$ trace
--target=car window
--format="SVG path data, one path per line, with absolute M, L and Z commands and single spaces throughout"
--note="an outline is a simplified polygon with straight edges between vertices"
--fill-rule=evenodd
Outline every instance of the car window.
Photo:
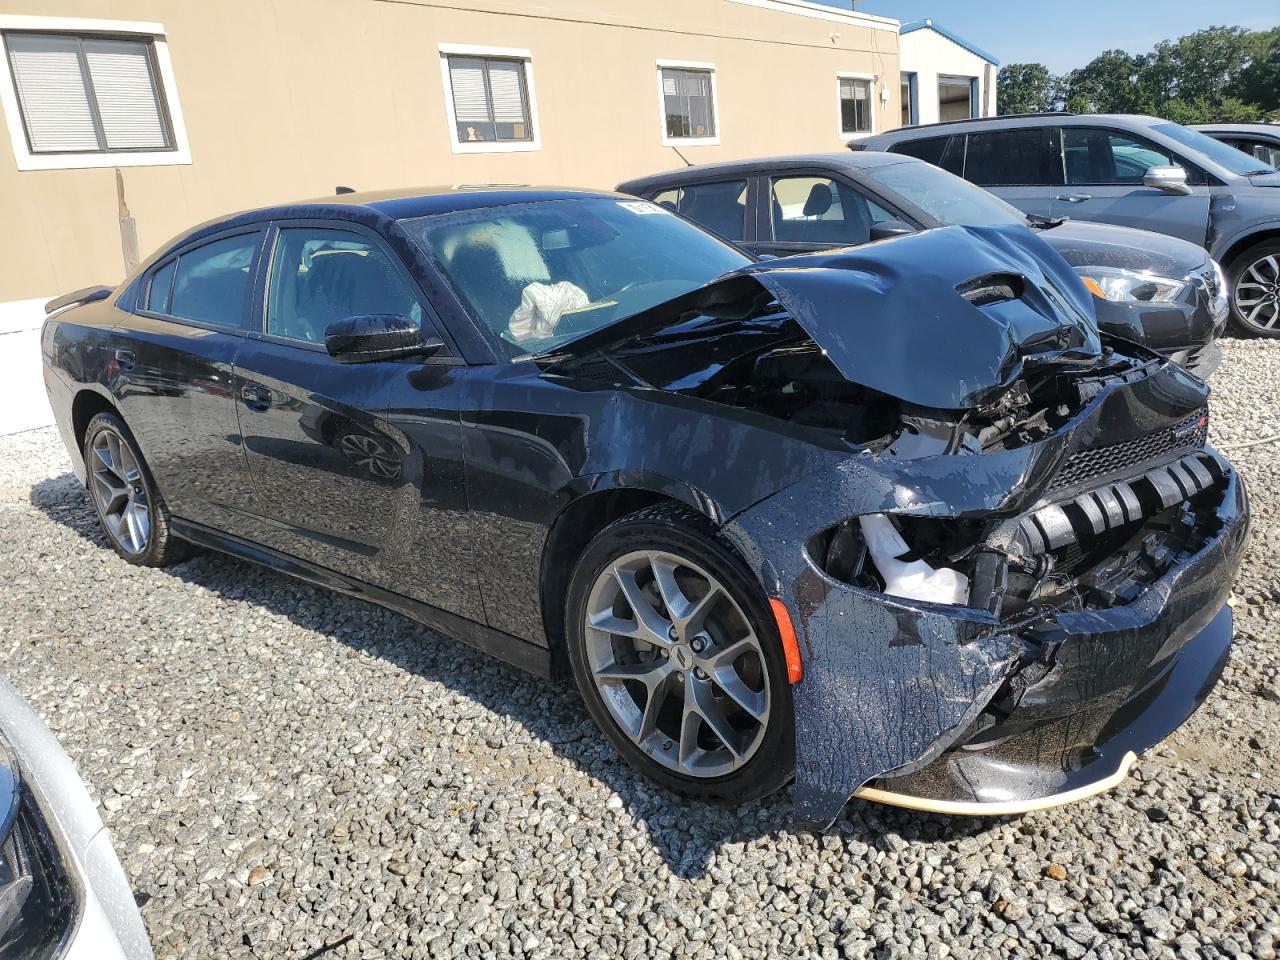
M 965 136 L 950 136 L 912 140 L 890 146 L 889 151 L 914 157 L 923 160 L 958 176 L 962 174 L 964 168 Z
M 167 313 L 173 278 L 177 265 L 177 259 L 173 259 L 153 273 L 150 283 L 146 304 L 147 310 L 159 313 Z
M 968 138 L 964 169 L 964 179 L 983 186 L 1040 185 L 1050 184 L 1046 127 L 970 134 Z
M 1172 123 L 1162 123 L 1152 126 L 1152 130 L 1204 156 L 1237 175 L 1244 175 L 1271 172 L 1257 162 L 1257 158 L 1233 148 L 1228 144 L 1216 140 L 1200 132 Z
M 550 350 L 557 344 L 689 292 L 730 271 L 753 262 L 746 255 L 658 205 L 645 200 L 588 197 L 518 203 L 406 220 L 401 225 L 436 263 L 470 313 L 508 356 Z
M 862 244 L 870 241 L 870 229 L 873 224 L 892 219 L 893 215 L 848 185 L 827 177 L 796 176 L 773 178 L 771 182 L 771 202 L 773 235 L 774 241 L 816 244 Z
M 898 163 L 882 165 L 862 170 L 862 175 L 879 185 L 886 196 L 894 196 L 919 209 L 942 225 L 981 226 L 1026 225 L 1027 219 L 1023 213 L 988 191 L 933 165 L 905 160 Z
M 246 328 L 248 315 L 246 296 L 249 288 L 251 267 L 260 241 L 260 233 L 254 232 L 225 238 L 201 245 L 179 256 L 168 313 L 179 318 L 239 329 Z
M 1065 183 L 1072 185 L 1141 184 L 1148 169 L 1154 166 L 1175 166 L 1186 169 L 1171 153 L 1144 139 L 1102 128 L 1064 128 L 1063 141 Z M 1192 171 L 1188 171 L 1188 181 L 1192 180 Z
M 1280 147 L 1263 141 L 1250 139 L 1230 139 L 1223 141 L 1230 146 L 1257 159 L 1273 168 L 1280 167 Z
M 726 239 L 740 241 L 745 239 L 747 180 L 731 180 L 727 181 L 693 184 L 665 191 L 654 197 L 654 202 L 677 211 L 700 225 Z
M 404 275 L 382 248 L 359 233 L 333 229 L 299 227 L 281 229 L 275 248 L 267 305 L 267 333 L 322 344 L 328 324 L 350 317 L 377 314 L 387 314 L 408 317 L 421 325 L 424 313 L 421 302 Z

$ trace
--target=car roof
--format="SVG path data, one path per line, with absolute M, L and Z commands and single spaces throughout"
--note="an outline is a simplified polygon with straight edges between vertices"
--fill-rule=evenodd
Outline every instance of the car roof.
M 1280 139 L 1280 124 L 1260 123 L 1212 123 L 1189 125 L 1189 129 L 1204 132 L 1212 131 L 1230 133 L 1253 134 L 1261 134 Z
M 456 185 L 390 189 L 346 193 L 261 208 L 245 212 L 266 219 L 293 214 L 299 208 L 306 208 L 310 215 L 322 215 L 326 207 L 341 218 L 347 216 L 351 207 L 365 207 L 394 219 L 404 219 L 536 201 L 617 197 L 612 192 L 571 188 L 513 184 L 454 184 Z
M 784 155 L 692 165 L 630 180 L 619 185 L 618 190 L 624 193 L 632 193 L 665 186 L 738 175 L 746 175 L 780 169 L 791 169 L 804 166 L 850 170 L 859 170 L 908 162 L 922 162 L 906 155 L 872 151 L 842 151 L 838 152 Z
M 861 143 L 871 145 L 883 142 L 897 142 L 992 129 L 1066 125 L 1077 126 L 1127 126 L 1131 128 L 1148 128 L 1168 121 L 1157 117 L 1137 114 L 1075 114 L 1067 112 L 1007 115 L 999 117 L 974 118 L 906 127 L 873 136 L 850 144 L 856 151 Z

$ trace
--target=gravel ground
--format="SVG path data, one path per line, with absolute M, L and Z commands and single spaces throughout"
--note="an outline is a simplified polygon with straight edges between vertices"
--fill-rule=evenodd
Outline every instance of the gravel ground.
M 1238 640 L 1229 669 L 1207 706 L 1113 793 L 1063 809 L 1008 819 L 946 819 L 854 802 L 827 836 L 792 833 L 786 796 L 728 811 L 675 801 L 633 775 L 594 731 L 572 688 L 528 678 L 389 613 L 214 554 L 162 571 L 128 567 L 105 546 L 53 429 L 0 438 L 0 644 L 5 672 L 42 713 L 92 787 L 139 898 L 159 957 L 637 957 L 1091 956 L 1273 957 L 1280 938 L 1280 617 L 1280 440 L 1232 451 L 1252 490 L 1256 532 L 1236 589 Z M 1280 434 L 1280 343 L 1230 342 L 1215 384 L 1213 437 L 1228 444 Z

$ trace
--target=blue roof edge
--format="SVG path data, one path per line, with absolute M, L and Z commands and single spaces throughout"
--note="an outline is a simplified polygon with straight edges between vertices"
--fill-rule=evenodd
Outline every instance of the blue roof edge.
M 1001 66 L 1001 61 L 948 29 L 938 24 L 930 18 L 926 18 L 901 25 L 900 34 L 906 34 L 922 29 L 931 29 L 974 54 L 996 66 Z

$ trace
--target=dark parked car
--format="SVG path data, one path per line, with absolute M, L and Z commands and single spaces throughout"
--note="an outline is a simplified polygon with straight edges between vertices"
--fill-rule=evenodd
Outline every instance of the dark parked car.
M 1076 799 L 1117 783 L 1136 755 L 1175 729 L 1209 693 L 1230 650 L 1232 613 L 1224 604 L 1247 536 L 1245 487 L 1228 463 L 1206 447 L 1206 385 L 1158 354 L 1099 335 L 1083 283 L 1053 250 L 1022 227 L 942 228 L 859 249 L 758 263 L 658 205 L 612 194 L 495 188 L 359 195 L 261 210 L 204 225 L 168 245 L 115 290 L 86 290 L 54 302 L 42 339 L 46 383 L 59 426 L 113 548 L 131 563 L 162 565 L 207 546 L 384 604 L 541 675 L 570 669 L 594 719 L 625 758 L 663 786 L 695 798 L 747 801 L 795 779 L 795 818 L 827 824 L 851 795 L 955 813 L 1007 813 Z M 333 439 L 356 432 L 395 447 L 376 456 L 397 469 L 370 471 Z
M 1251 156 L 1272 168 L 1280 167 L 1280 124 L 1254 123 L 1220 123 L 1192 125 L 1187 128 L 1197 131 Z
M 984 187 L 1028 213 L 1137 227 L 1185 239 L 1205 247 L 1227 273 L 1234 324 L 1244 334 L 1280 338 L 1280 174 L 1272 166 L 1202 133 L 1158 118 L 1129 115 L 1078 115 L 1057 113 L 980 119 L 906 128 L 859 140 L 854 149 L 886 150 L 918 157 Z
M 693 166 L 622 183 L 617 189 L 664 204 L 758 255 L 783 256 L 835 248 L 942 226 L 1022 225 L 1036 231 L 1077 270 L 1093 294 L 1098 325 L 1108 333 L 1146 345 L 1207 378 L 1221 359 L 1215 340 L 1226 320 L 1227 304 L 1221 272 L 1200 246 L 1136 229 L 1028 216 L 983 189 L 925 162 L 896 154 L 844 151 L 839 153 L 793 156 Z

